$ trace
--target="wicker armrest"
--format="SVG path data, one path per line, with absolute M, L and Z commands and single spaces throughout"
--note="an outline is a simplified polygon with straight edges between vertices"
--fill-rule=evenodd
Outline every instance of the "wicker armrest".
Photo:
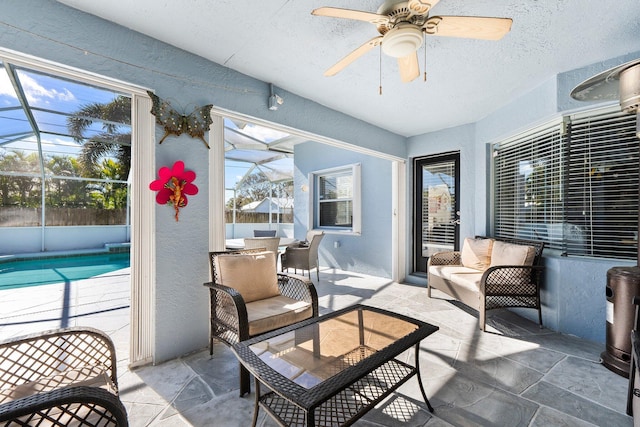
M 212 282 L 208 282 L 203 284 L 205 286 L 209 288 L 212 292 L 224 294 L 238 303 L 235 305 L 245 305 L 244 300 L 240 294 L 236 289 L 217 283 Z
M 458 251 L 447 251 L 443 252 L 439 252 L 434 254 L 429 257 L 428 264 L 429 266 L 434 265 L 461 265 L 461 253 Z
M 218 283 L 208 282 L 203 285 L 209 287 L 211 292 L 215 294 L 220 298 L 227 298 L 231 300 L 236 308 L 241 311 L 243 308 L 246 314 L 246 304 L 243 298 L 239 292 L 235 289 Z
M 126 410 L 118 396 L 102 388 L 81 386 L 83 387 L 68 387 L 54 390 L 49 392 L 36 394 L 0 405 L 0 422 L 7 425 L 32 425 L 63 426 L 72 425 L 95 426 L 115 426 L 124 427 L 128 426 Z
M 235 331 L 232 337 L 226 337 L 222 334 L 218 334 L 212 329 L 214 335 L 231 345 L 240 340 L 246 339 L 249 335 L 248 324 L 248 314 L 245 301 L 241 295 L 236 289 L 216 283 L 208 282 L 203 284 L 210 289 L 210 299 L 212 311 L 212 322 L 217 323 L 217 327 L 212 324 L 212 328 L 216 328 L 222 326 L 224 330 L 228 330 Z
M 0 363 L 2 375 L 0 375 L 0 388 L 15 387 L 35 380 L 39 378 L 52 376 L 62 371 L 90 366 L 101 366 L 108 375 L 117 391 L 117 380 L 115 347 L 111 339 L 103 332 L 94 328 L 82 327 L 72 327 L 11 339 L 0 343 Z
M 484 295 L 498 294 L 502 295 L 509 294 L 517 295 L 522 294 L 535 294 L 541 281 L 540 279 L 544 268 L 543 266 L 530 266 L 515 265 L 511 266 L 495 266 L 488 268 L 484 273 L 480 285 L 480 290 Z
M 308 303 L 312 304 L 313 317 L 318 317 L 318 298 L 316 289 L 313 283 L 305 277 L 286 273 L 278 273 L 278 283 L 281 294 L 296 300 L 308 302 Z

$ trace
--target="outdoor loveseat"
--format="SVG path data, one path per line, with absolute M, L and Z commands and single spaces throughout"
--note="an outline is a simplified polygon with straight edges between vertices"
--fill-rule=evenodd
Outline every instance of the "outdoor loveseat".
M 13 339 L 0 343 L 0 425 L 36 426 L 128 426 L 126 410 L 118 396 L 115 348 L 110 338 L 99 330 L 83 327 L 72 327 Z
M 544 242 L 515 239 L 496 239 L 484 237 L 465 238 L 462 251 L 439 252 L 430 257 L 427 264 L 428 282 L 428 297 L 431 297 L 431 289 L 435 288 L 479 312 L 479 327 L 484 332 L 486 321 L 486 311 L 499 308 L 518 307 L 533 308 L 538 310 L 539 323 L 542 328 L 542 317 L 540 299 L 540 290 L 543 268 L 541 264 Z

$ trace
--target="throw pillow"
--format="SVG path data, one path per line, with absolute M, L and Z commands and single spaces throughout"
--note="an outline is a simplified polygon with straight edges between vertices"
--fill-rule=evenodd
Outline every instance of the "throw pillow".
M 532 265 L 535 258 L 535 248 L 531 246 L 521 245 L 499 241 L 495 241 L 492 248 L 490 266 L 505 265 L 525 265 L 529 266 Z
M 494 239 L 481 239 L 465 238 L 461 254 L 461 262 L 464 267 L 472 268 L 476 270 L 483 271 L 487 269 L 492 261 L 491 258 L 492 248 L 494 243 Z
M 262 252 L 253 254 L 224 254 L 218 255 L 217 259 L 219 270 L 219 276 L 221 284 L 235 289 L 241 294 L 246 303 L 280 295 L 277 278 L 275 255 L 273 252 Z

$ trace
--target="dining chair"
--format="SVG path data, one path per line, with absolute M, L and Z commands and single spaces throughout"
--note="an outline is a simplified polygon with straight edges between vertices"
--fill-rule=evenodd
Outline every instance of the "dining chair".
M 280 237 L 256 237 L 252 238 L 244 238 L 244 249 L 251 249 L 264 248 L 264 250 L 274 252 L 275 256 L 275 262 L 277 266 L 277 262 L 279 254 L 279 249 Z
M 320 243 L 324 236 L 324 231 L 309 230 L 306 236 L 306 242 L 302 242 L 297 246 L 289 246 L 281 255 L 281 267 L 282 271 L 293 268 L 295 273 L 299 269 L 308 271 L 309 278 L 311 278 L 311 269 L 316 268 L 317 278 L 319 282 L 319 272 L 318 251 Z

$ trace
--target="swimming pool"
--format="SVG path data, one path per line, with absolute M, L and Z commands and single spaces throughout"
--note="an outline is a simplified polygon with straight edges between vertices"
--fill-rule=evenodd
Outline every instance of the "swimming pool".
M 113 253 L 51 257 L 32 259 L 23 259 L 0 262 L 0 290 L 11 289 L 55 283 L 75 281 L 85 279 L 131 266 L 129 252 L 124 253 Z

